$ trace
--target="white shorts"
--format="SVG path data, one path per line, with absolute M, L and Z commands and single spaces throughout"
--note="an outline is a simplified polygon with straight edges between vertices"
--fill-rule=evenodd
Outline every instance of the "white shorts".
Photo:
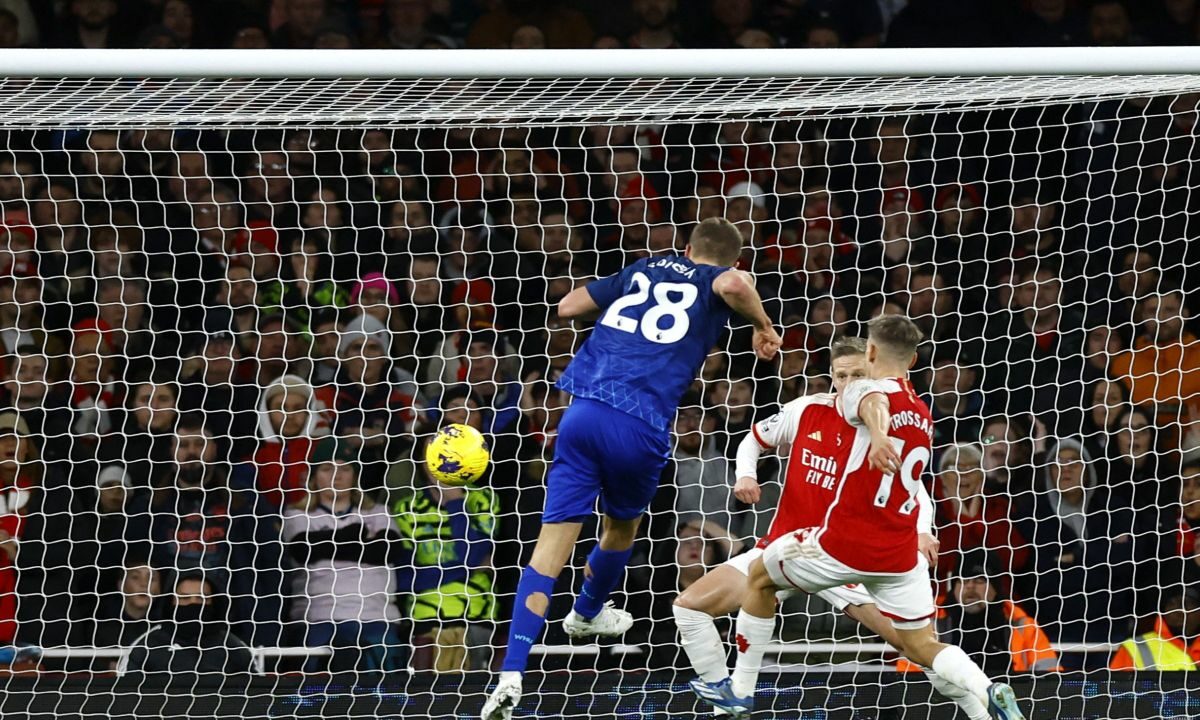
M 800 556 L 784 559 L 778 557 L 779 549 L 791 541 L 786 536 L 774 542 L 764 550 L 763 559 L 768 573 L 780 588 L 794 588 L 823 597 L 832 587 L 843 591 L 848 584 L 868 597 L 867 602 L 873 602 L 884 616 L 891 619 L 893 626 L 899 629 L 917 629 L 928 624 L 936 612 L 928 561 L 920 554 L 915 568 L 903 574 L 869 574 L 852 569 L 826 553 L 815 538 L 815 533 L 808 533 L 802 542 Z
M 869 604 L 874 602 L 861 585 L 848 585 L 829 588 L 813 593 L 839 611 L 844 611 L 845 607 Z M 755 559 L 763 556 L 765 550 L 755 547 L 726 561 L 724 565 L 731 567 L 748 576 L 751 565 Z M 786 600 L 801 591 L 785 584 L 776 594 L 777 598 L 781 601 Z

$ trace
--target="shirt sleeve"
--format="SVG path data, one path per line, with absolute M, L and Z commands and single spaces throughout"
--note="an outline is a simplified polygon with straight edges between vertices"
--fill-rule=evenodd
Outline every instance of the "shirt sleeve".
M 617 273 L 591 282 L 586 287 L 588 293 L 597 306 L 602 309 L 607 307 L 624 294 L 628 278 L 636 268 L 640 268 L 644 261 L 639 261 Z
M 934 507 L 924 481 L 918 481 L 918 488 L 916 496 L 918 508 L 917 515 L 917 530 L 918 534 L 923 534 L 934 535 L 932 525 L 934 513 Z
M 795 439 L 800 418 L 805 407 L 811 402 L 811 398 L 801 398 L 787 403 L 779 412 L 767 418 L 752 425 L 750 434 L 763 450 L 790 445 Z
M 751 431 L 745 435 L 737 448 L 735 474 L 735 478 L 749 477 L 757 480 L 757 465 L 764 449 Z
M 848 423 L 855 426 L 862 426 L 863 422 L 860 413 L 861 402 L 867 397 L 875 393 L 887 393 L 878 381 L 867 379 L 860 379 L 851 382 L 841 393 L 841 402 L 843 415 Z

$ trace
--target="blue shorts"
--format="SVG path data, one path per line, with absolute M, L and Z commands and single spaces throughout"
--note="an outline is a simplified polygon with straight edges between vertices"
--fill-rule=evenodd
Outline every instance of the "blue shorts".
M 643 514 L 648 508 L 658 488 L 661 475 L 669 458 L 669 432 L 657 430 L 644 421 L 602 403 L 584 398 L 575 398 L 559 423 L 553 463 L 548 474 L 543 523 L 582 522 L 592 515 L 599 497 L 601 513 L 619 520 L 632 520 Z

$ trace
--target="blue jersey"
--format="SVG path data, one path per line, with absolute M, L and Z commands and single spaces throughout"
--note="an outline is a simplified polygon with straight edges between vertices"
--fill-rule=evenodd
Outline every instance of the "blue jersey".
M 732 311 L 712 289 L 714 278 L 731 268 L 694 263 L 685 257 L 673 255 L 640 260 L 615 275 L 590 283 L 586 290 L 603 312 L 592 332 L 557 383 L 561 389 L 578 397 L 594 400 L 641 419 L 660 430 L 668 429 L 681 399 L 723 331 Z

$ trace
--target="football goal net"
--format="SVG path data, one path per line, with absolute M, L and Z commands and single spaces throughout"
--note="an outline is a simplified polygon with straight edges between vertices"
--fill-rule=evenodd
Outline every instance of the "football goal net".
M 550 603 L 548 629 L 534 650 L 518 717 L 704 717 L 672 616 L 673 599 L 767 534 L 788 478 L 788 447 L 764 455 L 756 471 L 763 498 L 751 506 L 734 497 L 738 443 L 792 399 L 836 390 L 830 346 L 881 313 L 907 313 L 925 334 L 912 377 L 935 422 L 933 456 L 921 476 L 930 493 L 938 629 L 1046 717 L 1168 717 L 1196 712 L 1195 681 L 1182 674 L 1133 675 L 1200 663 L 1200 330 L 1193 319 L 1200 282 L 1200 53 L 1191 48 L 826 51 L 0 51 L 0 658 L 13 664 L 2 712 L 266 715 L 320 713 L 351 717 L 477 717 L 503 656 L 517 580 L 536 539 L 559 423 L 571 399 L 556 384 L 591 326 L 558 318 L 555 306 L 569 291 L 647 257 L 684 254 L 692 228 L 707 218 L 727 218 L 743 235 L 742 258 L 785 342 L 778 361 L 756 360 L 748 326 L 733 320 L 672 419 L 670 459 L 614 601 L 636 619 L 620 641 L 571 642 L 561 628 L 600 522 L 591 519 Z M 822 597 L 785 598 L 758 697 L 761 718 L 950 718 L 953 709 L 881 639 Z M 439 486 L 425 471 L 423 446 L 446 423 L 472 424 L 489 440 L 491 467 L 474 487 Z M 716 618 L 732 657 L 731 617 Z

